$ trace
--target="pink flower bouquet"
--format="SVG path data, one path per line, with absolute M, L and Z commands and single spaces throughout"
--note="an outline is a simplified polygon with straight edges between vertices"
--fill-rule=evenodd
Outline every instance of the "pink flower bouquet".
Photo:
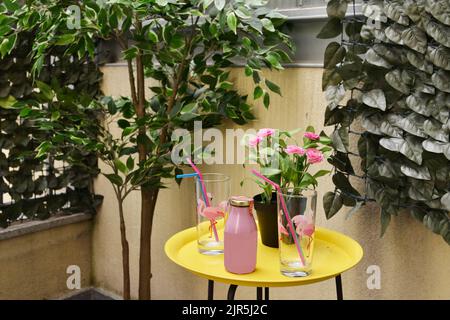
M 331 141 L 323 131 L 319 134 L 315 133 L 314 127 L 309 126 L 303 135 L 302 144 L 297 143 L 293 136 L 301 130 L 287 131 L 281 131 L 270 128 L 261 129 L 254 135 L 247 138 L 247 145 L 250 150 L 250 159 L 255 161 L 260 166 L 260 170 L 263 175 L 280 185 L 284 189 L 292 190 L 293 193 L 300 194 L 302 190 L 309 188 L 314 188 L 318 185 L 317 178 L 328 174 L 329 170 L 319 170 L 312 174 L 309 172 L 318 164 L 324 161 L 332 150 L 331 145 Z M 272 197 L 273 190 L 271 185 L 256 181 L 263 190 L 263 201 L 268 203 Z

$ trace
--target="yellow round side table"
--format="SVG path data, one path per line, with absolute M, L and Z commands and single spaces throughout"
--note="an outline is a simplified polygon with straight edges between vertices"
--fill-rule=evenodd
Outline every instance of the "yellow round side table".
M 337 295 L 337 300 L 342 300 L 343 296 L 341 274 L 355 266 L 361 260 L 363 253 L 361 246 L 353 239 L 341 233 L 323 228 L 317 228 L 315 235 L 314 254 L 311 275 L 304 277 L 287 277 L 280 273 L 278 249 L 264 246 L 259 239 L 256 270 L 251 274 L 239 275 L 227 272 L 224 267 L 223 255 L 210 256 L 199 253 L 197 247 L 197 235 L 196 228 L 194 227 L 182 231 L 172 236 L 165 244 L 165 252 L 172 261 L 185 269 L 201 277 L 208 279 L 208 299 L 212 301 L 214 292 L 214 281 L 230 284 L 228 292 L 228 299 L 233 300 L 238 286 L 248 286 L 257 288 L 257 300 L 263 300 L 263 288 L 265 288 L 265 299 L 269 300 L 269 287 L 283 287 L 304 285 L 335 278 Z

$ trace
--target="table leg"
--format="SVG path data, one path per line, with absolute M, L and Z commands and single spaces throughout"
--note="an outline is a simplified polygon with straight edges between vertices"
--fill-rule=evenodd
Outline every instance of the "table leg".
M 214 281 L 212 280 L 208 280 L 208 300 L 214 300 Z
M 262 287 L 257 287 L 257 300 L 263 300 L 263 291 Z
M 265 287 L 264 289 L 265 293 L 265 300 L 269 300 L 269 287 Z
M 337 296 L 337 300 L 343 300 L 343 296 L 342 283 L 341 275 L 340 274 L 335 277 L 336 289 Z
M 230 300 L 234 300 L 236 290 L 238 286 L 233 284 L 231 285 L 230 286 L 228 292 L 227 299 Z

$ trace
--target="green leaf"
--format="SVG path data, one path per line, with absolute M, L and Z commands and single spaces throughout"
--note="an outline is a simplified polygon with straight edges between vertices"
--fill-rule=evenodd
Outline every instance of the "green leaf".
M 315 174 L 312 176 L 315 178 L 317 178 L 330 174 L 331 171 L 327 170 L 320 170 Z
M 342 208 L 343 204 L 342 198 L 340 194 L 337 194 L 333 192 L 328 192 L 324 194 L 323 199 L 323 204 L 326 217 L 328 219 L 332 218 L 338 211 Z
M 245 74 L 248 78 L 249 77 L 253 75 L 253 69 L 251 67 L 247 66 L 245 66 Z
M 381 210 L 381 237 L 384 235 L 390 222 L 391 218 L 391 214 L 385 210 Z
M 345 47 L 336 42 L 331 42 L 327 47 L 325 51 L 324 58 L 324 68 L 326 69 L 335 68 L 339 62 L 340 63 L 344 59 L 346 52 L 346 51 Z
M 278 70 L 282 70 L 284 69 L 281 64 L 280 62 L 281 58 L 279 55 L 273 52 L 269 52 L 271 53 L 267 54 L 266 59 L 269 62 L 272 67 Z
M 256 86 L 254 90 L 254 92 L 253 96 L 254 100 L 256 100 L 263 96 L 264 95 L 264 91 L 260 86 Z
M 40 91 L 44 96 L 47 100 L 51 101 L 54 99 L 55 95 L 55 94 L 51 87 L 45 83 L 41 81 L 36 81 L 36 84 Z
M 226 2 L 226 0 L 214 0 L 215 8 L 216 6 L 217 10 L 222 11 L 224 9 Z
M 158 36 L 154 31 L 150 30 L 148 32 L 148 38 L 151 42 L 156 43 L 158 43 L 159 39 Z
M 262 18 L 264 19 L 261 19 L 261 22 L 264 28 L 265 29 L 271 32 L 275 32 L 275 29 L 273 24 L 272 21 L 266 18 Z
M 342 21 L 338 18 L 330 18 L 326 23 L 317 36 L 317 38 L 322 39 L 327 39 L 334 38 L 341 34 L 343 30 Z
M 446 147 L 447 149 L 450 145 L 449 143 L 437 141 L 432 139 L 428 139 L 422 142 L 422 146 L 424 150 L 432 153 L 436 153 L 440 154 L 445 153 Z
M 272 82 L 266 79 L 265 82 L 266 85 L 271 91 L 276 93 L 280 95 L 281 97 L 281 91 L 279 86 Z
M 433 74 L 433 67 L 432 63 L 428 62 L 423 55 L 411 50 L 408 50 L 406 54 L 407 59 L 411 65 L 412 65 L 418 69 L 425 72 L 429 74 Z
M 185 40 L 183 36 L 179 34 L 176 34 L 172 36 L 170 40 L 170 44 L 169 44 L 171 49 L 175 49 L 176 50 L 181 48 L 184 47 L 185 43 Z
M 447 11 L 448 7 L 447 6 L 447 2 L 443 0 L 438 1 L 428 2 L 427 3 L 427 11 L 432 14 L 434 18 L 435 18 L 441 22 L 446 25 L 450 25 L 450 16 Z
M 58 111 L 53 111 L 51 115 L 51 121 L 55 122 L 56 121 L 61 117 L 61 113 Z
M 349 137 L 348 128 L 344 127 L 340 127 L 333 132 L 331 136 L 331 141 L 332 139 L 333 146 L 337 151 L 345 153 L 348 152 L 349 144 Z
M 450 93 L 450 72 L 448 72 L 443 70 L 439 70 L 433 74 L 431 78 L 433 85 L 440 90 L 445 92 Z
M 325 99 L 326 99 L 331 110 L 338 106 L 340 102 L 344 99 L 346 91 L 343 85 L 341 84 L 339 85 L 334 85 L 336 86 L 331 85 L 326 88 L 325 93 Z
M 350 183 L 348 177 L 343 174 L 344 173 L 338 172 L 334 174 L 332 178 L 333 182 L 337 188 L 341 190 L 347 194 L 358 196 L 360 196 L 360 193 L 355 189 L 353 187 Z
M 450 47 L 450 41 L 449 36 L 450 32 L 450 28 L 434 21 L 430 19 L 426 24 L 425 22 L 425 29 L 426 33 L 439 43 L 447 47 Z
M 341 19 L 345 17 L 347 10 L 348 4 L 346 0 L 332 0 L 328 2 L 327 7 L 327 15 L 330 17 L 339 18 Z
M 402 146 L 405 142 L 403 138 L 381 138 L 379 142 L 381 146 L 388 150 L 395 152 L 400 152 L 400 150 Z
M 185 105 L 181 110 L 181 114 L 189 113 L 193 113 L 197 107 L 198 106 L 197 103 L 192 103 Z
M 134 159 L 131 155 L 130 157 L 128 157 L 126 164 L 128 170 L 131 171 L 134 169 L 135 163 Z
M 37 155 L 34 157 L 39 158 L 40 158 L 47 154 L 47 152 L 51 149 L 52 145 L 51 142 L 47 141 L 44 141 L 34 150 L 37 151 Z
M 433 119 L 428 119 L 424 122 L 423 127 L 423 132 L 433 138 L 442 142 L 449 142 L 449 136 L 448 131 L 444 130 L 442 125 L 440 122 Z
M 407 71 L 403 70 L 396 69 L 392 71 L 391 71 L 385 75 L 385 78 L 389 85 L 395 89 L 407 95 L 409 95 L 410 91 L 410 87 L 409 86 L 413 84 L 414 79 Z
M 401 172 L 406 176 L 421 180 L 431 180 L 431 176 L 429 171 L 427 167 L 423 167 L 411 164 L 402 164 L 401 167 Z
M 371 49 L 368 50 L 365 56 L 366 61 L 371 64 L 377 66 L 382 67 L 388 69 L 392 68 L 392 64 L 391 64 L 378 54 L 375 50 L 371 48 Z
M 362 99 L 363 103 L 373 108 L 376 108 L 381 110 L 384 111 L 386 110 L 386 98 L 383 91 L 380 89 L 374 89 L 370 91 L 363 94 Z
M 266 92 L 264 95 L 263 102 L 266 109 L 270 106 L 270 97 L 269 93 Z
M 428 47 L 427 54 L 427 59 L 431 62 L 436 66 L 443 69 L 448 70 L 450 70 L 450 49 L 447 48 L 441 45 L 440 47 L 434 48 Z
M 116 169 L 125 174 L 128 172 L 127 166 L 120 160 L 119 159 L 115 159 L 113 162 Z
M 417 26 L 411 26 L 413 27 L 407 29 L 402 32 L 401 37 L 405 45 L 416 51 L 420 52 L 421 53 L 425 53 L 427 48 L 427 37 L 424 31 L 422 30 Z
M 424 138 L 427 138 L 427 136 L 424 132 L 423 126 L 426 119 L 426 118 L 418 114 L 413 112 L 406 116 L 407 117 L 402 117 L 395 125 L 399 127 L 405 131 L 413 135 Z
M 25 118 L 32 112 L 32 109 L 30 107 L 26 107 L 22 109 L 19 115 L 20 117 Z
M 442 206 L 447 210 L 450 211 L 450 192 L 448 192 L 442 196 L 440 201 L 441 201 Z
M 229 28 L 236 34 L 237 34 L 237 20 L 236 16 L 234 12 L 232 12 L 227 15 L 227 23 Z
M 416 137 L 408 135 L 405 139 L 405 143 L 402 144 L 400 148 L 400 152 L 412 161 L 420 165 L 422 164 L 422 155 L 423 151 L 422 144 L 422 140 Z
M 11 52 L 14 48 L 17 40 L 17 34 L 14 33 L 8 37 L 3 39 L 3 40 L 0 44 L 0 53 L 2 58 L 11 53 Z
M 16 0 L 4 0 L 2 1 L 4 5 L 8 11 L 14 12 L 20 9 L 20 6 L 18 1 Z
M 261 170 L 261 174 L 267 177 L 269 177 L 277 175 L 281 173 L 281 170 L 279 169 L 268 167 L 262 167 Z
M 116 185 L 118 186 L 122 186 L 123 184 L 123 178 L 116 174 L 104 174 L 104 175 L 111 183 Z
M 409 25 L 409 19 L 407 15 L 405 14 L 405 10 L 403 6 L 400 4 L 395 2 L 389 3 L 386 3 L 384 7 L 384 11 L 388 18 L 400 24 L 407 26 Z
M 75 36 L 74 34 L 66 33 L 56 38 L 55 45 L 60 46 L 66 46 L 73 43 L 75 40 Z
M 17 102 L 17 101 L 13 96 L 9 96 L 5 98 L 0 98 L 0 107 L 6 109 L 11 109 Z

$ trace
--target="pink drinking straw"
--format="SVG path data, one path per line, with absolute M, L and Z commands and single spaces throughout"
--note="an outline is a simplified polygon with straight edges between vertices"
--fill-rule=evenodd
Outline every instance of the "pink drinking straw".
M 190 158 L 186 158 L 188 163 L 197 174 L 198 176 L 203 194 L 206 204 L 207 207 L 211 207 L 210 201 L 208 196 L 204 182 L 202 173 L 200 171 L 195 165 Z M 219 238 L 217 230 L 215 225 L 215 221 L 211 220 L 210 220 L 215 239 L 218 243 L 219 239 Z
M 285 215 L 287 222 L 288 220 L 289 227 L 295 243 L 301 261 L 304 267 L 306 265 L 304 256 L 300 245 L 299 244 L 295 231 L 294 227 L 290 218 L 288 212 L 284 199 L 282 195 L 280 186 L 271 180 L 267 178 L 257 171 L 253 169 L 251 172 L 258 177 L 268 183 L 272 185 L 276 190 L 282 206 L 282 212 L 283 210 Z

